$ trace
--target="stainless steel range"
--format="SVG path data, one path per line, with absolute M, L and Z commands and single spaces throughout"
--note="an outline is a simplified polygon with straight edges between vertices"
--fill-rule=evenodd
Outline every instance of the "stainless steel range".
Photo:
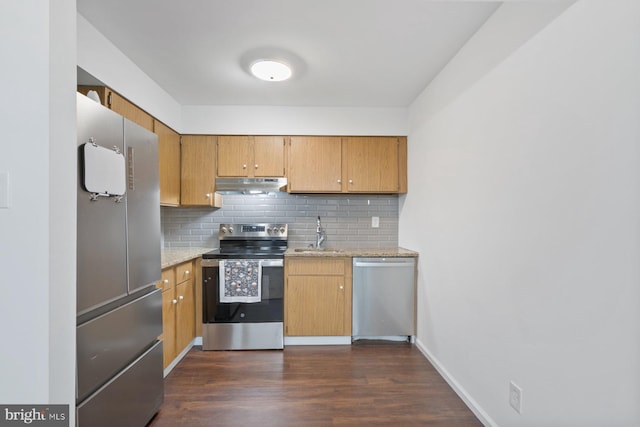
M 288 224 L 221 224 L 219 231 L 220 248 L 203 255 L 203 350 L 214 350 L 283 349 L 284 286 L 284 253 L 287 248 Z

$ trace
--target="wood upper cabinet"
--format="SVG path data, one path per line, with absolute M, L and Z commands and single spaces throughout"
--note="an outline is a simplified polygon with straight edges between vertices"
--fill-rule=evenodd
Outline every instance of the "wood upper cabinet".
M 285 176 L 285 137 L 281 136 L 253 136 L 253 152 L 254 156 L 253 163 L 253 172 L 255 177 L 281 177 Z
M 351 336 L 351 282 L 351 258 L 327 258 L 295 257 L 285 259 L 285 336 Z
M 111 92 L 109 101 L 111 109 L 119 114 L 152 132 L 154 128 L 153 121 L 154 121 L 153 117 L 144 111 L 115 92 Z
M 345 137 L 343 141 L 343 159 L 346 169 L 347 192 L 376 192 L 395 193 L 399 192 L 399 141 L 397 137 Z
M 406 137 L 328 137 L 302 136 L 291 138 L 289 146 L 288 188 L 291 193 L 407 193 L 407 180 Z
M 158 150 L 159 164 L 160 186 L 160 204 L 167 206 L 180 206 L 180 200 L 181 156 L 180 139 L 180 135 L 161 122 L 154 120 L 154 131 L 158 136 Z
M 281 136 L 219 136 L 217 145 L 218 149 L 217 170 L 217 176 L 224 177 L 280 177 L 285 175 L 285 138 Z
M 342 141 L 340 137 L 296 136 L 290 138 L 289 149 L 288 192 L 309 193 L 336 193 L 342 191 Z
M 181 142 L 181 194 L 180 203 L 184 206 L 208 206 L 219 207 L 220 203 L 215 194 L 216 160 L 216 137 L 209 135 L 183 135 Z
M 93 90 L 97 92 L 101 102 L 103 105 L 117 113 L 152 132 L 154 131 L 153 117 L 140 108 L 109 88 L 104 86 L 78 86 L 78 91 L 86 95 L 89 91 Z
M 217 144 L 217 175 L 223 177 L 241 177 L 248 176 L 249 172 L 250 158 L 250 145 L 248 136 L 219 136 Z

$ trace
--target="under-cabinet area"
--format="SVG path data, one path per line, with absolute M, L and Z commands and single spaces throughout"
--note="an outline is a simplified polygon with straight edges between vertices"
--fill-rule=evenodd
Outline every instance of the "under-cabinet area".
M 250 324 L 260 320 L 259 315 L 275 301 L 284 301 L 284 319 L 280 323 L 270 321 L 255 330 L 266 336 L 255 336 L 256 343 L 245 342 L 243 346 L 231 346 L 227 349 L 278 348 L 263 343 L 267 335 L 274 334 L 273 326 L 278 325 L 285 345 L 330 344 L 350 344 L 354 336 L 353 324 L 355 309 L 363 304 L 371 305 L 371 299 L 380 299 L 361 292 L 354 292 L 354 261 L 366 257 L 369 262 L 386 261 L 391 265 L 409 262 L 410 274 L 390 278 L 388 273 L 377 275 L 383 279 L 374 286 L 375 278 L 356 285 L 361 288 L 371 282 L 370 290 L 381 291 L 380 284 L 387 289 L 378 296 L 386 300 L 394 298 L 394 289 L 403 289 L 395 297 L 405 299 L 400 304 L 410 317 L 409 325 L 405 323 L 401 329 L 386 329 L 381 339 L 401 339 L 414 334 L 415 322 L 413 312 L 415 292 L 415 268 L 418 253 L 398 247 L 382 248 L 308 248 L 291 247 L 282 252 L 284 262 L 273 259 L 264 260 L 266 289 L 254 311 L 250 303 L 242 305 L 233 302 L 225 305 L 238 308 L 232 318 L 221 319 L 218 328 L 208 328 L 211 318 L 203 319 L 203 312 L 208 314 L 206 299 L 211 297 L 220 310 L 221 303 L 218 290 L 212 295 L 205 289 L 212 278 L 217 281 L 218 271 L 216 266 L 215 277 L 202 278 L 212 275 L 205 271 L 218 263 L 220 248 L 165 248 L 162 255 L 163 261 L 162 279 L 157 286 L 162 290 L 163 312 L 163 331 L 165 375 L 172 370 L 194 344 L 201 344 L 206 331 L 208 343 L 203 349 L 208 350 L 226 349 L 224 345 L 215 345 L 214 340 L 223 343 L 231 338 L 227 329 L 244 325 L 246 330 L 240 340 L 251 339 Z M 359 316 L 376 329 L 385 315 L 381 312 L 371 318 Z M 285 283 L 282 296 L 275 295 L 275 282 Z M 239 258 L 238 254 L 227 257 Z
M 285 255 L 285 345 L 300 344 L 349 344 L 355 339 L 412 340 L 415 332 L 416 261 L 418 253 L 401 248 L 329 248 L 289 248 Z M 403 313 L 395 313 L 398 309 Z

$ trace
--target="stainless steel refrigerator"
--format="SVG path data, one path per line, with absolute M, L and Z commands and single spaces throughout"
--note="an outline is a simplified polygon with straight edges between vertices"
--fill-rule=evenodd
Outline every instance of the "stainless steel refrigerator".
M 162 292 L 154 286 L 161 276 L 160 210 L 157 141 L 157 136 L 79 93 L 77 97 L 78 147 L 77 231 L 77 305 L 76 418 L 79 427 L 124 426 L 145 426 L 158 410 L 164 397 L 162 343 L 157 338 L 162 332 Z

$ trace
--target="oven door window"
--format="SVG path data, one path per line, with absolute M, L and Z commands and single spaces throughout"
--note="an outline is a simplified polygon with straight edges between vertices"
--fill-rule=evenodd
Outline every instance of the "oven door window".
M 219 295 L 219 270 L 217 266 L 203 267 L 203 323 L 279 322 L 283 322 L 284 275 L 283 261 L 279 260 L 263 260 L 261 298 L 260 302 L 247 303 L 243 302 L 221 303 Z

